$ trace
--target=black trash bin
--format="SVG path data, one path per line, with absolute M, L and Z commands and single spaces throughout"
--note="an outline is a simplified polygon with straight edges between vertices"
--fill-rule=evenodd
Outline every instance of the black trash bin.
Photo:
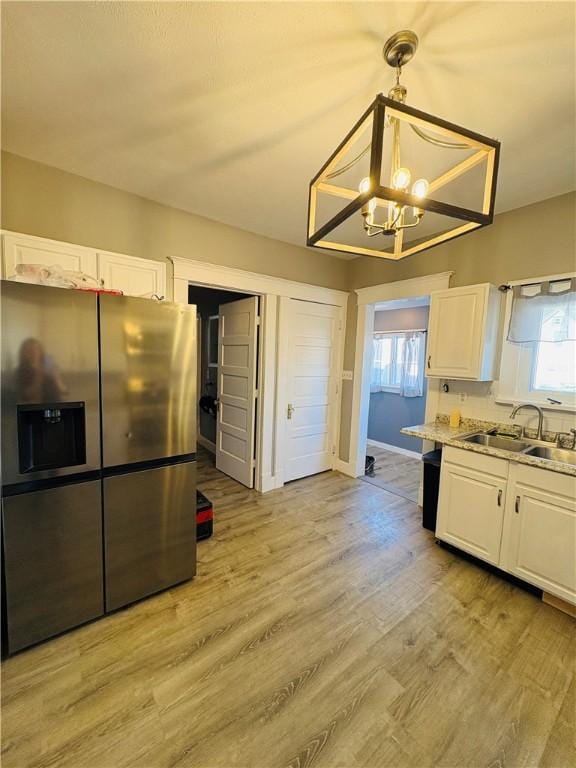
M 442 453 L 441 448 L 427 453 L 422 456 L 422 460 L 424 464 L 423 497 L 423 518 L 422 523 L 423 527 L 434 532 L 436 528 L 437 510 L 439 490 L 441 459 Z
M 212 503 L 204 494 L 197 490 L 196 495 L 197 499 L 196 503 L 197 541 L 199 541 L 211 537 L 213 533 L 213 507 Z

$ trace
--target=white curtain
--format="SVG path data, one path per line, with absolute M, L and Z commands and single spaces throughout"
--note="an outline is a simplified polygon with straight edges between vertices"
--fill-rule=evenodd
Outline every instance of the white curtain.
M 522 285 L 514 286 L 511 316 L 506 340 L 516 343 L 537 342 L 562 342 L 576 339 L 576 277 L 566 281 L 548 282 L 532 285 Z
M 423 393 L 423 380 L 424 332 L 415 331 L 406 335 L 405 342 L 403 346 L 403 357 L 401 369 L 400 390 L 400 394 L 405 397 L 420 397 Z
M 373 338 L 372 364 L 370 389 L 371 393 L 375 393 L 383 391 L 389 387 L 389 382 L 390 376 L 388 367 L 391 363 L 393 338 L 389 335 L 375 333 Z
M 421 331 L 411 331 L 394 333 L 374 333 L 373 348 L 371 383 L 371 393 L 384 391 L 394 392 L 406 397 L 417 397 L 423 395 L 423 385 L 425 334 Z

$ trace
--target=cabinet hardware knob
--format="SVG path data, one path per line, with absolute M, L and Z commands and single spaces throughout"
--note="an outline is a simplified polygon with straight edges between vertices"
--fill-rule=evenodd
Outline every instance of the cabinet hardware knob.
M 502 489 L 500 489 L 498 490 L 498 494 L 497 503 L 500 508 L 501 507 L 502 495 L 503 492 Z
M 287 409 L 287 417 L 288 419 L 292 419 L 292 415 L 294 411 L 294 407 L 292 404 L 288 404 Z
M 520 496 L 516 496 L 515 503 L 515 513 L 518 514 L 519 514 L 520 501 Z

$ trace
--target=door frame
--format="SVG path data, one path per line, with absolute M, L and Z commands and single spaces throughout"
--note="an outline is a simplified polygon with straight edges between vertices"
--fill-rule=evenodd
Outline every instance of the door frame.
M 341 395 L 340 372 L 343 356 L 345 329 L 345 314 L 349 294 L 345 291 L 326 288 L 210 263 L 179 257 L 170 257 L 173 267 L 173 301 L 188 305 L 188 288 L 190 284 L 257 295 L 261 297 L 260 318 L 257 420 L 255 489 L 261 492 L 266 492 L 283 486 L 285 426 L 280 407 L 285 386 L 285 370 L 282 366 L 280 337 L 281 329 L 280 323 L 282 298 L 291 298 L 339 306 L 341 319 L 339 326 L 337 383 L 338 387 L 334 426 L 337 446 L 340 427 L 340 401 Z M 339 463 L 337 452 L 333 457 L 333 469 Z
M 368 423 L 370 392 L 370 373 L 372 357 L 372 340 L 374 329 L 374 305 L 386 301 L 430 295 L 432 291 L 448 288 L 453 271 L 449 271 L 421 277 L 354 290 L 357 296 L 357 315 L 356 338 L 351 415 L 351 436 L 348 462 L 340 461 L 338 469 L 351 477 L 363 477 L 365 473 L 366 444 L 368 436 Z M 440 380 L 431 378 L 428 382 L 425 415 L 425 422 L 434 421 L 437 415 L 440 391 Z M 424 446 L 425 450 L 432 450 L 433 444 L 425 441 Z

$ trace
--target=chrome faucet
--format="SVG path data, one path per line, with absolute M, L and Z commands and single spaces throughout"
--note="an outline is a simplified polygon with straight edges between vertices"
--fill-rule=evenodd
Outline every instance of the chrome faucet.
M 511 419 L 514 419 L 517 413 L 522 409 L 530 408 L 535 409 L 538 413 L 538 423 L 537 434 L 536 439 L 541 440 L 543 439 L 542 435 L 543 429 L 543 418 L 544 416 L 542 408 L 536 405 L 531 403 L 521 404 L 515 406 L 510 416 Z M 522 436 L 524 436 L 524 428 L 522 428 Z

